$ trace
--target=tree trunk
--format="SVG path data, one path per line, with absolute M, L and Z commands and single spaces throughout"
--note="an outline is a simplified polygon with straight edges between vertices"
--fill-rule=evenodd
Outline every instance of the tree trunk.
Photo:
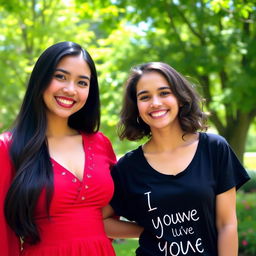
M 241 162 L 243 163 L 243 157 L 245 150 L 246 141 L 250 125 L 253 119 L 251 117 L 249 113 L 241 113 L 237 115 L 239 116 L 238 117 L 233 123 L 226 126 L 224 134 L 220 134 L 225 137 Z

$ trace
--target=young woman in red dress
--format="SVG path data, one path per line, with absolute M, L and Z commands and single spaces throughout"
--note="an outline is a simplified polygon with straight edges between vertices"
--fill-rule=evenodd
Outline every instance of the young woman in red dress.
M 62 42 L 54 45 L 45 50 L 36 63 L 32 72 L 21 108 L 15 123 L 11 130 L 0 135 L 0 159 L 1 163 L 0 196 L 0 247 L 1 255 L 10 256 L 78 256 L 82 255 L 103 256 L 115 256 L 110 240 L 106 236 L 104 229 L 102 209 L 111 199 L 114 188 L 110 173 L 110 168 L 116 160 L 110 141 L 98 130 L 100 125 L 99 92 L 96 69 L 93 61 L 88 52 L 79 45 L 72 42 Z M 22 246 L 19 239 L 23 240 Z

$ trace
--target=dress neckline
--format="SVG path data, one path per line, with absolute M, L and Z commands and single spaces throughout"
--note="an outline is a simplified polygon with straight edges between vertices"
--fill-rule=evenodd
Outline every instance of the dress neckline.
M 84 163 L 82 179 L 78 178 L 74 173 L 67 168 L 61 164 L 56 160 L 52 157 L 50 157 L 51 161 L 56 164 L 68 173 L 75 178 L 80 182 L 82 183 L 84 179 L 86 170 L 87 157 L 86 150 L 86 141 L 84 137 L 84 134 L 80 133 L 80 134 L 82 138 L 82 143 L 84 154 Z

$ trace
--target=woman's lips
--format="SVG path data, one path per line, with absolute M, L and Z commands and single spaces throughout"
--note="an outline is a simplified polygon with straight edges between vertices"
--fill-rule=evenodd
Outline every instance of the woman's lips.
M 66 97 L 62 97 L 56 96 L 58 97 L 55 97 L 57 103 L 61 106 L 67 108 L 71 108 L 75 103 L 76 102 L 72 99 Z

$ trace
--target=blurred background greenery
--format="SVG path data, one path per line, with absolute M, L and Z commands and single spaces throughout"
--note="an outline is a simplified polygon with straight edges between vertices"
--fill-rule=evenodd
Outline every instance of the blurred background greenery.
M 181 0 L 65 0 L 0 0 L 0 68 L 1 72 L 0 81 L 0 132 L 7 130 L 11 125 L 19 109 L 31 70 L 36 60 L 45 48 L 56 42 L 69 40 L 79 43 L 89 51 L 96 62 L 100 82 L 102 119 L 101 130 L 109 137 L 118 156 L 137 146 L 140 142 L 120 142 L 115 131 L 122 100 L 123 85 L 131 67 L 138 64 L 149 61 L 165 61 L 186 76 L 190 80 L 205 99 L 204 110 L 210 113 L 211 130 L 224 136 L 230 144 L 247 169 L 252 171 L 256 169 L 256 96 L 256 28 L 255 23 L 256 17 L 256 0 L 197 0 L 193 1 Z
M 256 99 L 256 55 L 255 0 L 238 0 L 234 1 L 226 0 L 200 0 L 196 1 L 178 0 L 146 0 L 92 0 L 88 1 L 82 0 L 0 0 L 0 67 L 1 71 L 0 84 L 1 88 L 0 97 L 0 132 L 10 127 L 18 111 L 32 67 L 42 51 L 53 43 L 66 40 L 74 41 L 87 48 L 96 62 L 100 82 L 102 109 L 102 122 L 101 129 L 111 140 L 117 154 L 121 155 L 128 150 L 135 147 L 139 143 L 119 142 L 116 133 L 116 126 L 122 100 L 123 85 L 132 66 L 148 61 L 163 61 L 168 63 L 191 80 L 206 100 L 204 108 L 210 115 L 210 123 L 213 129 L 227 139 L 241 160 L 245 151 L 256 152 Z

